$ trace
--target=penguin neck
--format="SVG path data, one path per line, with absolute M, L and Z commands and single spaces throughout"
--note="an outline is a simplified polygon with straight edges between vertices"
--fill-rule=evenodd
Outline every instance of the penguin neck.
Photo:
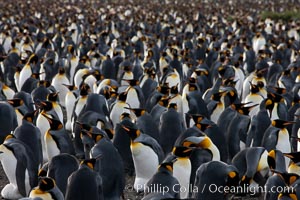
M 220 161 L 220 153 L 218 148 L 213 144 L 211 144 L 207 149 L 211 152 L 212 156 L 212 161 Z

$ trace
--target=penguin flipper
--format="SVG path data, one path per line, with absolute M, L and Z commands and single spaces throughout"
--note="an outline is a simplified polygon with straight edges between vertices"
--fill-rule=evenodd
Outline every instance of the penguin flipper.
M 280 130 L 274 130 L 273 127 L 271 129 L 267 129 L 264 136 L 262 143 L 262 147 L 266 147 L 265 148 L 268 152 L 274 149 L 275 149 L 278 138 L 278 133 L 275 133 L 279 131 Z

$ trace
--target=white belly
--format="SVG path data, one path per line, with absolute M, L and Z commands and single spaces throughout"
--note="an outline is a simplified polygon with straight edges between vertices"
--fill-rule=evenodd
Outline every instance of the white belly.
M 43 115 L 39 114 L 36 122 L 36 126 L 40 129 L 41 135 L 41 140 L 43 155 L 43 161 L 45 162 L 49 161 L 47 159 L 47 154 L 46 150 L 45 143 L 44 139 L 43 139 L 45 136 L 46 131 L 50 128 L 49 122 L 48 121 Z
M 158 157 L 156 153 L 149 147 L 140 143 L 136 143 L 132 145 L 131 144 L 131 148 L 133 160 L 135 168 L 136 176 L 134 186 L 135 190 L 140 191 L 144 191 L 144 187 L 146 184 L 150 179 L 156 172 L 158 167 Z
M 173 170 L 173 175 L 178 181 L 180 185 L 181 189 L 180 197 L 183 198 L 187 198 L 189 193 L 190 178 L 191 172 L 191 163 L 189 159 L 187 158 L 178 158 L 178 160 L 174 163 Z
M 47 155 L 48 160 L 50 161 L 52 157 L 56 156 L 56 155 L 60 154 L 60 150 L 58 149 L 57 145 L 50 134 L 46 133 L 44 138 L 45 142 L 45 144 Z

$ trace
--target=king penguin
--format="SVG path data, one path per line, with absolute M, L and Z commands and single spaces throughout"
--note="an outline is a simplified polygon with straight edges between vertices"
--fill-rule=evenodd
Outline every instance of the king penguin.
M 289 133 L 286 127 L 294 122 L 287 121 L 276 119 L 278 120 L 273 120 L 271 124 L 267 130 L 265 131 L 264 136 L 262 142 L 262 146 L 266 148 L 269 151 L 276 149 L 281 151 L 284 153 L 290 153 L 291 151 L 291 146 Z M 287 169 L 289 164 L 289 160 L 287 157 L 286 159 L 286 167 Z
M 177 179 L 173 176 L 174 172 L 174 161 L 177 159 L 175 158 L 176 159 L 163 161 L 158 167 L 157 171 L 147 183 L 144 192 L 145 196 L 152 193 L 169 193 L 171 197 L 176 198 L 180 198 L 180 184 Z
M 238 169 L 235 166 L 226 164 L 226 163 L 219 161 L 210 161 L 210 162 L 202 164 L 197 171 L 197 173 L 195 181 L 195 187 L 198 189 L 194 191 L 194 192 L 192 197 L 198 200 L 207 199 L 214 199 L 223 200 L 227 199 L 228 193 L 224 193 L 224 191 L 220 191 L 216 189 L 224 187 L 226 186 L 231 187 L 235 187 L 238 185 L 239 177 Z M 214 185 L 216 190 L 214 191 L 216 192 L 210 192 L 212 191 L 210 187 L 205 187 L 210 185 Z
M 51 118 L 44 114 L 42 115 L 48 120 L 50 127 L 46 132 L 44 138 L 47 155 L 48 160 L 51 160 L 52 157 L 61 153 L 68 153 L 74 156 L 75 152 L 73 144 L 73 143 L 70 137 L 66 131 L 65 130 L 62 123 L 57 119 Z
M 98 173 L 94 171 L 95 163 L 96 163 L 96 159 L 90 159 L 82 161 L 81 161 L 79 169 L 71 174 L 68 179 L 68 183 L 65 198 L 65 200 L 87 200 L 85 199 L 94 200 L 104 200 L 102 189 L 103 185 L 102 179 Z
M 1 194 L 2 197 L 8 199 L 18 199 L 27 196 L 29 193 L 30 189 L 36 186 L 38 182 L 37 176 L 38 170 L 38 164 L 34 157 L 33 153 L 24 143 L 17 139 L 12 135 L 7 135 L 3 144 L 0 145 L 0 159 L 5 173 L 9 181 L 9 183 L 2 189 Z
M 64 108 L 65 106 L 65 98 L 67 94 L 69 91 L 69 89 L 63 85 L 70 85 L 70 82 L 66 75 L 65 70 L 63 67 L 60 67 L 58 72 L 53 78 L 51 84 L 55 89 L 55 90 L 59 92 L 58 94 L 58 98 L 60 103 Z
M 63 195 L 65 195 L 67 187 L 67 185 L 68 177 L 74 172 L 78 170 L 79 166 L 79 162 L 76 157 L 67 153 L 61 153 L 61 154 L 54 156 L 48 163 L 48 165 L 47 176 L 53 179 Z
M 95 128 L 90 131 L 85 132 L 82 136 L 84 146 L 91 146 L 90 152 L 88 152 L 91 158 L 96 158 L 100 157 L 96 162 L 95 169 L 100 175 L 104 183 L 103 188 L 103 195 L 105 199 L 112 200 L 120 199 L 121 195 L 122 195 L 125 184 L 124 167 L 121 156 L 110 140 L 105 133 L 103 133 L 100 129 Z M 103 134 L 97 134 L 101 133 Z
M 39 181 L 38 186 L 32 189 L 29 195 L 30 198 L 34 198 L 39 197 L 43 199 L 44 200 L 64 200 L 64 196 L 63 194 L 57 186 L 54 179 L 53 179 L 49 177 L 41 177 Z
M 172 149 L 178 137 L 185 129 L 184 123 L 182 115 L 177 112 L 177 105 L 174 103 L 170 103 L 167 110 L 161 114 L 159 126 L 159 142 L 164 151 L 165 155 L 172 151 Z
M 159 164 L 162 160 L 164 156 L 163 150 L 157 141 L 151 137 L 145 134 L 141 133 L 141 132 L 134 123 L 127 120 L 125 125 L 123 122 L 122 128 L 124 129 L 131 139 L 131 144 L 130 146 L 132 154 L 134 164 L 135 168 L 135 173 L 136 175 L 134 183 L 134 188 L 137 192 L 144 191 L 145 185 L 155 173 Z M 145 156 L 149 159 L 144 160 Z
M 0 127 L 0 144 L 2 144 L 6 136 L 18 126 L 17 116 L 13 107 L 14 106 L 12 106 L 6 102 L 2 101 L 0 101 L 0 122 L 1 120 Z

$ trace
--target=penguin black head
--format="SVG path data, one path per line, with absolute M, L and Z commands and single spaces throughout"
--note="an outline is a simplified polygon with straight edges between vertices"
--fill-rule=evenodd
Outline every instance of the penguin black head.
M 78 124 L 81 129 L 86 129 L 84 130 L 91 131 L 92 130 L 92 126 L 91 126 L 88 124 L 79 122 L 79 121 L 74 122 L 77 124 Z
M 170 88 L 170 92 L 171 94 L 175 95 L 179 93 L 178 88 L 178 84 L 176 84 L 176 85 Z
M 128 124 L 127 120 L 126 122 L 124 121 L 125 122 L 121 124 L 121 126 L 126 132 L 128 134 L 132 141 L 139 137 L 141 133 L 141 132 L 134 123 Z M 126 123 L 126 125 L 123 124 Z
M 36 54 L 32 54 L 28 60 L 28 63 L 31 64 L 36 64 L 37 63 L 39 59 L 37 55 Z
M 158 104 L 164 107 L 167 107 L 169 104 L 170 98 L 168 97 L 161 97 L 158 102 Z
M 298 198 L 296 194 L 295 193 L 291 193 L 285 192 L 287 193 L 280 193 L 278 196 L 278 200 L 281 200 L 284 199 L 282 200 L 287 199 L 298 200 Z
M 71 91 L 78 89 L 75 85 L 73 85 L 61 84 L 64 85 L 66 87 Z
M 293 152 L 289 153 L 283 153 L 283 155 L 289 158 L 295 163 L 299 163 L 300 161 L 300 152 Z
M 136 116 L 137 117 L 139 117 L 145 114 L 146 113 L 146 109 L 142 108 L 133 108 L 125 107 L 125 109 L 128 109 L 133 112 Z
M 53 102 L 59 101 L 58 100 L 58 96 L 59 92 L 52 92 L 54 93 L 49 93 L 47 96 L 47 100 Z
M 49 81 L 45 80 L 39 80 L 37 85 L 39 86 L 43 86 L 47 88 L 52 85 L 51 84 Z
M 92 158 L 90 159 L 86 159 L 80 162 L 80 166 L 86 166 L 91 169 L 93 170 L 95 166 L 97 159 L 96 158 Z
M 51 118 L 45 114 L 43 112 L 42 114 L 48 121 L 50 126 L 50 130 L 59 130 L 63 128 L 63 124 L 58 120 L 53 118 Z
M 65 70 L 64 67 L 59 67 L 58 72 L 61 76 L 62 75 L 65 74 Z
M 162 84 L 160 84 L 158 88 L 157 87 L 158 92 L 162 93 L 164 95 L 169 95 L 170 89 L 168 84 L 166 83 Z
M 127 92 L 123 92 L 118 95 L 118 100 L 121 101 L 125 102 L 127 98 L 127 94 L 129 94 Z
M 225 96 L 227 93 L 227 91 L 221 91 L 223 92 L 219 92 L 212 94 L 211 99 L 215 101 L 219 101 L 217 102 L 221 101 L 221 98 Z
M 129 85 L 133 87 L 134 86 L 140 85 L 139 84 L 139 80 L 133 79 L 121 79 L 129 83 Z
M 89 137 L 91 139 L 96 143 L 101 140 L 104 136 L 105 133 L 101 134 L 103 133 L 98 134 L 100 133 L 96 133 L 92 131 L 88 131 L 84 129 L 82 129 L 81 134 L 81 138 L 83 138 L 85 136 Z
M 120 115 L 120 121 L 124 120 L 126 118 L 132 119 L 130 113 L 124 112 Z
M 28 112 L 24 114 L 23 119 L 24 120 L 29 121 L 27 122 L 33 123 L 35 117 L 36 111 L 32 111 L 34 112 Z
M 187 147 L 199 147 L 205 149 L 209 148 L 212 144 L 212 142 L 210 138 L 206 136 L 201 136 L 199 137 L 195 136 L 191 136 L 186 138 L 185 138 L 182 143 L 182 146 Z
M 8 103 L 14 107 L 18 107 L 24 104 L 24 101 L 22 99 L 18 98 L 13 98 L 15 99 L 11 99 L 7 100 Z
M 87 96 L 90 92 L 91 90 L 88 84 L 84 83 L 80 86 L 80 95 L 83 96 Z
M 38 186 L 40 190 L 44 191 L 48 191 L 54 188 L 56 184 L 55 183 L 54 179 L 53 179 L 49 177 L 41 177 L 39 180 Z
M 227 177 L 226 184 L 228 186 L 237 186 L 239 182 L 239 176 L 237 172 L 235 171 L 231 171 L 227 173 Z
M 253 108 L 259 104 L 254 104 L 256 105 L 248 106 L 249 107 L 243 106 L 236 110 L 241 114 L 244 115 L 249 115 L 250 112 L 252 108 Z
M 197 123 L 195 124 L 198 129 L 204 132 L 206 129 L 211 127 L 211 125 L 209 124 L 207 124 L 199 122 L 200 123 Z
M 163 171 L 167 170 L 169 173 L 173 173 L 173 162 L 165 162 L 161 163 L 158 167 L 158 171 Z
M 43 111 L 47 111 L 45 112 L 52 110 L 53 108 L 53 104 L 49 101 L 43 101 L 35 103 L 37 107 L 41 109 Z
M 277 119 L 272 121 L 272 126 L 282 129 L 287 127 L 287 126 L 296 123 L 292 121 L 288 121 Z
M 193 151 L 193 148 L 184 146 L 175 146 L 172 151 L 173 154 L 178 157 L 189 157 Z
M 278 174 L 287 185 L 292 185 L 295 181 L 299 179 L 299 175 L 294 173 L 282 172 L 281 172 L 274 170 L 270 170 L 274 173 Z
M 257 85 L 253 84 L 250 82 L 249 82 L 251 86 L 250 89 L 251 93 L 254 93 L 255 94 L 259 92 L 259 87 Z
M 169 109 L 173 109 L 177 110 L 177 104 L 175 103 L 169 103 L 167 108 Z
M 195 124 L 200 123 L 205 117 L 203 115 L 199 114 L 194 114 L 186 113 L 188 116 L 189 114 L 190 118 L 191 116 Z
M 275 102 L 279 103 L 280 102 L 284 102 L 284 98 L 279 94 L 270 92 L 268 92 L 267 96 L 268 98 L 273 100 Z

